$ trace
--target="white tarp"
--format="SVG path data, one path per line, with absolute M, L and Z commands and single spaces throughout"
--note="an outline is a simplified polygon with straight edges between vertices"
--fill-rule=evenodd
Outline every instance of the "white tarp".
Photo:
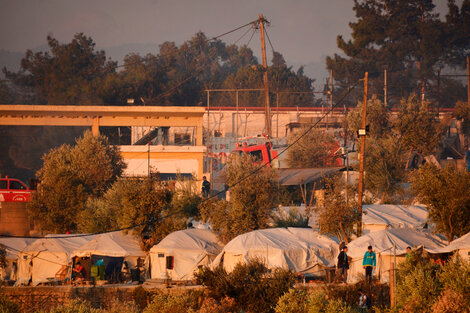
M 35 238 L 26 238 L 4 237 L 0 237 L 0 245 L 4 245 L 6 252 L 6 267 L 1 269 L 0 275 L 2 280 L 8 279 L 12 280 L 16 280 L 17 276 L 17 264 L 16 266 L 16 271 L 13 266 L 13 262 L 17 262 L 18 253 L 20 252 L 27 246 L 36 240 Z
M 374 204 L 370 205 L 363 205 L 363 211 L 362 220 L 364 232 L 365 233 L 382 230 L 388 228 L 422 228 L 427 221 L 428 217 L 428 212 L 424 206 L 410 205 L 401 205 L 379 204 Z
M 104 233 L 97 236 L 77 249 L 73 250 L 72 257 L 89 257 L 92 255 L 102 255 L 112 257 L 145 257 L 146 254 L 140 247 L 138 239 L 130 233 L 126 234 L 120 231 Z
M 23 249 L 18 255 L 18 279 L 15 285 L 26 284 L 31 278 L 33 287 L 40 283 L 48 281 L 55 278 L 56 274 L 60 271 L 68 268 L 71 261 L 71 255 L 73 250 L 78 248 L 96 236 L 92 235 L 70 237 L 74 235 L 52 235 L 45 238 L 38 239 Z
M 444 247 L 437 249 L 436 249 L 432 252 L 436 253 L 451 253 L 449 252 L 457 251 L 464 260 L 470 260 L 470 232 L 459 238 L 454 240 L 448 245 Z
M 219 241 L 214 233 L 209 230 L 203 229 L 187 229 L 174 232 L 165 237 L 160 243 L 151 248 L 150 252 L 151 276 L 154 279 L 190 280 L 193 278 L 193 273 L 201 265 L 208 266 L 222 249 L 222 245 Z M 167 257 L 173 257 L 173 269 L 167 269 Z
M 263 260 L 268 268 L 275 268 L 280 267 L 286 269 L 290 269 L 296 272 L 315 272 L 314 268 L 318 266 L 324 266 L 329 267 L 335 265 L 335 258 L 338 253 L 338 243 L 331 239 L 316 232 L 309 228 L 272 228 L 249 232 L 238 236 L 228 243 L 217 257 L 212 266 L 218 266 L 221 262 L 227 271 L 232 271 L 236 264 L 249 262 L 250 259 L 255 258 Z
M 445 241 L 438 236 L 434 235 L 427 231 L 417 230 L 409 228 L 396 228 L 394 229 L 388 229 L 363 235 L 347 244 L 348 250 L 348 256 L 352 258 L 350 265 L 350 269 L 348 273 L 348 282 L 355 282 L 359 280 L 365 275 L 365 271 L 362 266 L 363 258 L 368 246 L 371 245 L 377 257 L 377 267 L 373 274 L 379 278 L 381 282 L 388 282 L 391 264 L 394 260 L 394 244 L 396 249 L 397 263 L 401 262 L 405 259 L 407 247 L 416 248 L 422 248 L 426 251 L 431 252 L 445 245 Z

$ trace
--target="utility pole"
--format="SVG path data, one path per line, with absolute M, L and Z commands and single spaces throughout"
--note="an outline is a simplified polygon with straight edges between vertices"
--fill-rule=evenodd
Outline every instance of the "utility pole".
M 364 79 L 364 97 L 362 117 L 362 122 L 361 129 L 359 129 L 358 134 L 361 138 L 360 159 L 359 177 L 358 194 L 358 213 L 360 220 L 358 224 L 358 236 L 360 236 L 362 232 L 362 209 L 363 187 L 364 164 L 365 152 L 366 125 L 367 100 L 368 92 L 368 72 L 366 72 Z
M 264 70 L 263 74 L 263 78 L 265 95 L 265 125 L 266 131 L 268 138 L 272 138 L 271 127 L 271 119 L 270 106 L 269 91 L 268 78 L 267 67 L 266 50 L 264 34 L 264 24 L 265 20 L 262 14 L 259 14 L 259 23 L 261 38 L 262 57 Z
M 468 56 L 466 57 L 467 71 L 467 94 L 468 92 L 467 99 L 468 105 L 470 105 L 470 57 Z
M 385 68 L 384 73 L 384 106 L 387 107 L 387 71 Z

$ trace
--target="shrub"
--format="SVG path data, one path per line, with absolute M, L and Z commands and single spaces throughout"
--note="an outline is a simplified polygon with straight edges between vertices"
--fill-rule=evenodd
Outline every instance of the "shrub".
M 292 288 L 295 282 L 295 274 L 289 270 L 277 269 L 269 271 L 261 261 L 257 260 L 252 260 L 246 264 L 237 264 L 231 274 L 220 268 L 213 270 L 204 267 L 201 273 L 196 274 L 198 280 L 202 282 L 207 287 L 209 295 L 218 301 L 228 296 L 234 299 L 237 308 L 245 310 L 247 312 L 273 312 L 279 298 L 291 288 Z
M 451 289 L 445 289 L 441 294 L 439 298 L 432 307 L 432 313 L 465 313 L 470 312 L 468 304 L 468 300 L 465 299 L 463 295 Z
M 239 310 L 237 310 L 235 300 L 232 298 L 226 297 L 224 298 L 219 302 L 212 298 L 208 297 L 206 298 L 205 298 L 202 304 L 200 309 L 196 312 L 199 313 L 226 313 L 239 312 Z
M 165 294 L 159 294 L 154 297 L 152 301 L 148 306 L 142 313 L 181 313 L 188 312 L 186 313 L 194 312 L 197 305 L 197 301 L 190 292 L 179 295 Z
M 49 311 L 43 311 L 41 312 L 56 313 L 102 313 L 102 311 L 101 310 L 92 308 L 90 303 L 86 302 L 88 301 L 78 299 L 74 299 L 68 304 L 64 305 L 60 305 L 54 308 Z
M 444 289 L 451 289 L 461 294 L 466 295 L 464 294 L 470 295 L 470 262 L 464 262 L 459 256 L 456 260 L 450 261 L 445 264 L 442 269 L 438 276 L 443 285 Z
M 275 313 L 288 313 L 307 312 L 307 296 L 304 291 L 295 289 L 291 289 L 286 293 L 280 297 L 275 309 Z
M 132 301 L 128 302 L 122 302 L 118 300 L 114 301 L 109 309 L 101 313 L 139 313 L 140 311 L 139 307 L 133 302 Z
M 325 308 L 327 304 L 327 298 L 325 292 L 322 290 L 315 290 L 315 291 L 308 295 L 308 313 L 323 313 Z
M 0 295 L 0 313 L 21 313 L 19 305 L 14 302 L 10 300 L 6 297 L 2 295 Z

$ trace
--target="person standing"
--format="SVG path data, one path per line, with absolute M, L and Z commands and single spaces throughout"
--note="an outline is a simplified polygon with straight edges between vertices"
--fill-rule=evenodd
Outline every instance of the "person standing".
M 207 198 L 209 196 L 210 192 L 210 183 L 206 178 L 206 176 L 203 176 L 203 180 L 201 189 L 203 197 Z
M 360 293 L 359 302 L 359 306 L 360 312 L 367 312 L 367 296 L 363 291 L 362 289 L 359 289 L 359 295 Z
M 366 277 L 366 281 L 370 284 L 372 280 L 372 272 L 373 270 L 376 266 L 376 255 L 374 251 L 373 253 L 372 247 L 370 244 L 368 247 L 368 251 L 365 252 L 363 259 L 363 267 L 365 270 Z
M 347 246 L 343 246 L 343 248 L 339 255 L 338 256 L 338 261 L 337 265 L 338 271 L 338 275 L 342 275 L 343 281 L 343 283 L 347 284 L 347 272 L 349 268 L 349 262 L 347 254 L 348 248 Z

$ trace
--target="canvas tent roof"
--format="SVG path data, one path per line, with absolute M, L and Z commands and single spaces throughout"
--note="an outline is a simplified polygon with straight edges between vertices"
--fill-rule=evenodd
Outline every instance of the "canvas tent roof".
M 362 220 L 363 224 L 387 225 L 393 228 L 397 228 L 412 227 L 410 228 L 422 227 L 426 222 L 428 218 L 428 213 L 425 207 L 413 205 L 401 205 L 379 204 L 374 204 L 370 205 L 363 205 L 363 211 Z
M 307 184 L 318 180 L 324 177 L 335 173 L 343 169 L 342 167 L 333 167 L 331 168 L 312 168 L 308 169 L 302 168 L 303 169 L 295 168 L 282 168 L 278 169 L 278 178 L 280 185 L 292 185 Z
M 445 245 L 445 240 L 426 231 L 410 229 L 410 228 L 393 228 L 367 234 L 355 239 L 348 244 L 348 255 L 352 257 L 362 257 L 367 249 L 368 245 L 372 245 L 375 252 L 388 255 L 394 255 L 393 249 L 395 243 L 396 246 L 396 254 L 401 255 L 406 254 L 406 249 L 408 246 L 413 247 L 423 247 L 424 250 L 428 251 L 432 251 Z
M 459 238 L 454 240 L 448 245 L 444 247 L 436 249 L 435 250 L 434 252 L 439 253 L 447 253 L 462 249 L 470 249 L 470 232 Z
M 140 257 L 145 257 L 145 252 L 141 249 L 137 238 L 131 234 L 125 234 L 120 231 L 104 233 L 97 236 L 92 240 L 78 247 L 73 250 L 73 257 L 77 256 L 81 257 L 93 255 L 104 255 L 112 257 L 125 257 L 129 256 Z
M 12 260 L 16 259 L 17 257 L 18 252 L 20 252 L 27 246 L 32 243 L 37 239 L 35 238 L 28 238 L 6 237 L 0 237 L 0 244 L 5 246 L 6 248 L 6 258 Z
M 185 230 L 177 231 L 170 234 L 163 239 L 160 243 L 156 245 L 151 248 L 150 253 L 161 249 L 172 250 L 183 250 L 187 251 L 196 250 L 203 250 L 216 255 L 219 253 L 222 248 L 222 245 L 219 241 L 216 236 L 212 231 L 205 229 L 187 229 Z
M 325 236 L 321 235 L 309 228 L 273 228 L 269 229 L 257 230 L 236 237 L 226 245 L 221 253 L 214 261 L 213 266 L 217 266 L 221 261 L 224 255 L 224 267 L 230 269 L 236 264 L 227 264 L 229 261 L 228 255 L 237 256 L 239 258 L 234 258 L 232 263 L 239 261 L 249 261 L 250 258 L 257 257 L 265 258 L 267 266 L 271 268 L 276 267 L 289 268 L 298 272 L 304 272 L 309 270 L 317 265 L 332 266 L 335 262 L 335 257 L 338 252 L 338 244 L 333 240 Z

